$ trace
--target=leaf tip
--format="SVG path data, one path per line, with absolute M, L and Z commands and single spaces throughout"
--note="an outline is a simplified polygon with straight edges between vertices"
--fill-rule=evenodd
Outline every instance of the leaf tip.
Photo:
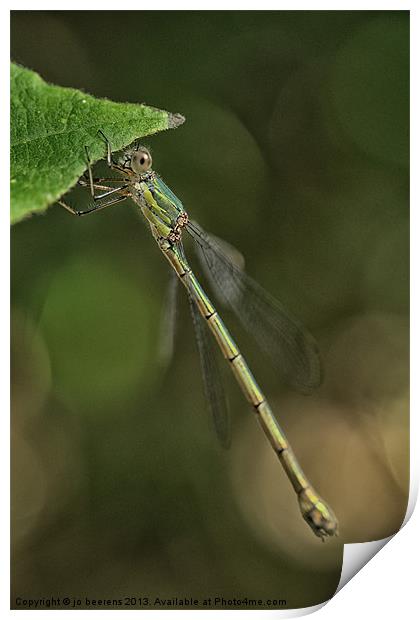
M 168 118 L 168 128 L 170 129 L 175 128 L 183 124 L 186 120 L 184 116 L 178 113 L 169 113 Z

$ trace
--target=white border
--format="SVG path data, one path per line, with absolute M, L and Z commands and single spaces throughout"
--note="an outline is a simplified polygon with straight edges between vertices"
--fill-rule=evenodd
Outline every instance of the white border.
M 346 10 L 350 11 L 365 10 L 392 10 L 396 11 L 411 10 L 413 3 L 389 1 L 391 0 L 363 2 L 359 0 L 349 3 L 329 0 L 317 3 L 312 0 L 290 2 L 260 1 L 256 7 L 255 1 L 247 0 L 234 0 L 226 1 L 220 0 L 192 2 L 187 0 L 175 2 L 167 0 L 154 0 L 148 3 L 141 3 L 137 0 L 126 0 L 118 5 L 115 1 L 105 0 L 92 0 L 88 3 L 77 0 L 60 3 L 60 10 L 136 10 L 232 10 L 270 10 L 274 11 L 283 10 L 310 10 L 314 11 L 321 10 Z M 25 0 L 17 0 L 13 2 L 9 1 L 5 3 L 8 10 L 57 10 L 57 3 L 50 0 L 36 3 Z

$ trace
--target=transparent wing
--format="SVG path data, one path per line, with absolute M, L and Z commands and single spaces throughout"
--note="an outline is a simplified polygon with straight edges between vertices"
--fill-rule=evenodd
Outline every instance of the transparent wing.
M 307 393 L 321 384 L 322 373 L 318 347 L 314 338 L 298 321 L 288 315 L 280 303 L 244 272 L 231 258 L 217 239 L 208 234 L 194 222 L 190 222 L 187 229 L 196 241 L 199 249 L 198 256 L 201 263 L 208 273 L 216 295 L 221 302 L 230 306 L 247 331 L 251 333 L 263 351 L 267 353 L 277 369 L 283 381 L 300 392 Z
M 203 381 L 204 393 L 212 419 L 214 428 L 217 436 L 221 444 L 224 448 L 229 448 L 231 441 L 231 433 L 230 418 L 225 394 L 223 388 L 218 364 L 214 354 L 214 347 L 212 342 L 209 338 L 208 330 L 192 298 L 189 296 L 190 305 L 194 328 L 200 359 Z
M 158 361 L 163 366 L 167 366 L 172 359 L 174 347 L 176 327 L 177 303 L 177 293 L 179 280 L 175 273 L 171 271 L 170 280 L 168 284 L 167 292 L 162 314 L 160 326 L 160 331 L 158 343 Z

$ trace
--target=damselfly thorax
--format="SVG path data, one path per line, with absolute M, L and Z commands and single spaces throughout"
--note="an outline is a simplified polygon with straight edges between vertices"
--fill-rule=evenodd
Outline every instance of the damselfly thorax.
M 182 230 L 187 224 L 189 219 L 188 215 L 180 201 L 170 191 L 166 185 L 155 172 L 151 171 L 140 176 L 138 180 L 131 184 L 130 189 L 130 193 L 133 200 L 140 208 L 143 214 L 154 228 L 153 233 L 156 238 L 161 238 L 165 239 L 171 243 L 175 243 L 181 240 Z

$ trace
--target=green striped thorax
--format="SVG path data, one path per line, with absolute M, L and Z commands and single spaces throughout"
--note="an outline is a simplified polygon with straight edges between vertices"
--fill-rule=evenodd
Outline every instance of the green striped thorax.
M 139 205 L 143 213 L 156 232 L 158 237 L 174 242 L 178 241 L 181 237 L 181 230 L 189 220 L 182 203 L 162 180 L 152 169 L 152 159 L 149 149 L 137 143 L 133 148 L 126 150 L 123 154 L 119 162 L 122 168 L 132 177 L 131 184 L 132 199 Z

